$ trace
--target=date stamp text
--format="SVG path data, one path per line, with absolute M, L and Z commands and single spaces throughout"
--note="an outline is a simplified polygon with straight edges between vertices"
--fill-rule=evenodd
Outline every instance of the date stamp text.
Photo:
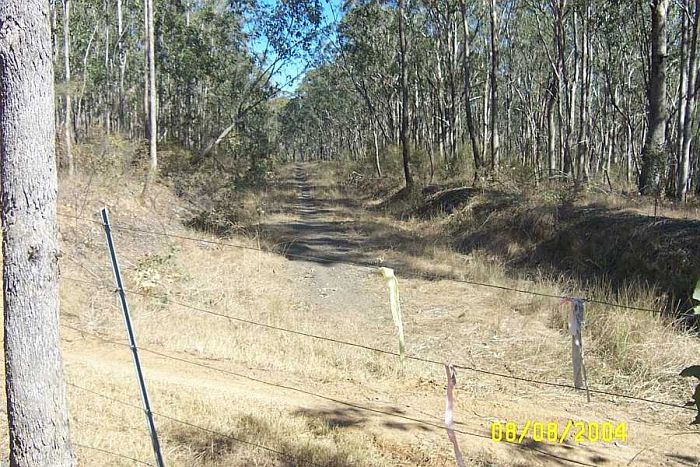
M 623 443 L 627 442 L 627 426 L 625 422 L 615 423 L 610 421 L 598 422 L 590 422 L 569 420 L 565 424 L 554 421 L 547 422 L 527 420 L 522 425 L 513 421 L 501 422 L 492 422 L 490 428 L 492 441 L 513 443 L 520 444 L 530 439 L 536 442 L 544 442 L 552 444 L 563 444 L 568 440 L 574 443 L 597 442 L 604 442 L 608 443 L 618 441 Z

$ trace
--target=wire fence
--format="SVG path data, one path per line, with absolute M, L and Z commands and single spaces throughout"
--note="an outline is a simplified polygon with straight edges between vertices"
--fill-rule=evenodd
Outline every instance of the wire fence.
M 212 310 L 184 303 L 165 296 L 141 292 L 128 289 L 124 292 L 153 299 L 167 300 L 168 303 L 193 311 L 202 313 L 232 321 L 313 339 L 356 348 L 400 358 L 400 354 L 396 352 L 362 344 L 338 339 L 268 324 L 217 312 Z M 505 379 L 525 382 L 534 384 L 573 390 L 620 398 L 692 411 L 691 407 L 673 403 L 645 398 L 623 393 L 619 393 L 590 388 L 580 388 L 570 384 L 540 380 L 509 374 L 501 373 L 496 371 L 453 362 L 455 368 Z M 409 354 L 404 356 L 408 360 L 443 367 L 445 362 L 430 358 Z M 106 289 L 111 289 L 96 283 L 70 277 L 64 277 L 64 279 L 78 283 L 96 286 Z M 77 332 L 81 330 L 74 328 Z
M 73 445 L 81 448 L 89 450 L 103 453 L 113 457 L 131 461 L 137 464 L 141 465 L 154 466 L 154 464 L 120 453 L 115 452 L 110 450 L 93 446 L 89 446 L 84 444 L 73 442 Z
M 298 393 L 321 400 L 372 414 L 396 418 L 426 429 L 446 429 L 437 417 L 430 420 L 417 418 L 323 395 L 301 388 L 269 381 L 256 377 L 158 350 L 139 346 L 139 350 L 166 359 L 275 388 Z M 270 331 L 279 332 L 390 356 L 401 359 L 400 353 L 363 344 L 321 335 L 302 330 L 273 325 L 217 311 L 201 306 L 183 302 L 161 295 L 132 290 L 118 289 L 122 292 L 158 300 L 189 310 Z M 526 377 L 460 363 L 453 363 L 454 368 L 504 379 L 570 390 L 581 391 L 690 411 L 694 408 L 674 403 L 592 388 L 582 388 L 569 384 Z M 113 223 L 112 229 L 146 235 L 152 235 L 224 247 L 271 253 L 279 253 L 289 258 L 332 264 L 345 264 L 375 270 L 378 265 L 374 264 L 308 255 L 294 254 L 226 242 L 216 241 L 172 233 L 152 231 Z M 299 459 L 288 453 L 260 444 L 251 442 L 232 435 L 214 430 L 160 412 L 152 411 L 159 417 L 271 453 L 277 456 L 310 465 L 320 465 L 308 459 Z M 496 289 L 542 297 L 564 300 L 574 297 L 521 289 L 496 284 L 427 275 L 416 276 L 427 279 L 444 279 L 459 283 Z M 541 450 L 534 446 L 508 442 L 509 445 L 534 451 L 563 462 L 580 465 L 594 465 Z M 129 347 L 129 344 L 63 323 L 62 327 L 113 345 Z M 664 311 L 650 308 L 638 307 L 586 297 L 587 302 L 631 310 L 659 313 Z M 139 406 L 69 382 L 70 386 L 114 402 L 140 410 Z M 407 360 L 443 368 L 445 363 L 434 358 L 417 355 L 404 355 Z M 71 277 L 62 277 L 67 280 L 97 288 L 117 292 L 114 287 L 103 283 Z M 153 465 L 149 463 L 98 448 L 80 446 L 127 459 L 140 464 Z M 472 432 L 456 427 L 455 432 L 463 435 L 491 439 L 486 434 Z M 62 217 L 104 225 L 101 221 L 79 216 L 58 214 Z M 84 266 L 79 261 L 69 260 L 100 281 L 99 275 Z
M 95 446 L 91 446 L 71 440 L 71 445 L 84 449 L 101 453 L 106 454 L 112 457 L 128 460 L 140 465 L 146 465 L 155 467 L 155 465 L 137 458 L 121 453 Z M 66 381 L 66 385 L 82 389 L 84 389 L 79 386 L 70 382 Z M 0 358 L 0 364 L 2 364 L 3 371 L 5 367 L 5 360 Z M 95 394 L 100 395 L 99 393 L 92 391 L 86 389 L 86 390 Z M 141 408 L 132 404 L 128 405 L 135 407 L 141 410 Z
M 152 413 L 157 416 L 164 419 L 205 432 L 242 444 L 261 449 L 287 459 L 297 460 L 294 456 L 258 443 L 251 442 L 232 435 L 195 424 L 154 410 Z M 72 382 L 66 382 L 67 385 L 111 402 L 140 411 L 144 409 L 139 406 L 131 403 L 90 389 Z M 322 465 L 309 461 L 305 462 L 311 465 Z M 146 463 L 149 466 L 154 464 Z
M 436 428 L 441 430 L 445 428 L 442 424 L 410 417 L 393 412 L 388 412 L 333 398 L 301 389 L 269 382 L 237 373 L 151 350 L 139 346 L 143 351 L 162 357 L 182 362 L 261 383 L 288 390 L 294 391 L 359 410 L 400 419 L 411 422 L 421 427 L 429 429 Z M 307 459 L 299 459 L 290 454 L 256 443 L 245 440 L 227 433 L 201 426 L 154 410 L 152 414 L 176 423 L 216 435 L 240 443 L 264 450 L 279 456 L 297 461 L 302 464 L 325 466 L 328 464 L 319 464 Z M 591 466 L 595 465 L 551 453 L 532 446 L 526 446 L 513 441 L 503 440 L 507 446 L 524 449 L 531 450 L 547 457 L 577 465 Z M 123 405 L 140 411 L 142 408 L 129 402 L 90 389 L 68 381 L 67 385 L 86 392 L 109 401 Z M 86 332 L 70 326 L 63 326 L 109 343 L 128 347 L 128 344 L 105 338 L 96 334 Z M 476 437 L 491 440 L 490 436 L 454 427 L 454 432 L 467 436 Z M 567 446 L 567 449 L 580 449 L 580 446 Z M 403 431 L 410 428 L 402 427 Z
M 141 234 L 157 236 L 213 245 L 224 247 L 268 253 L 279 254 L 289 258 L 329 264 L 340 264 L 370 269 L 376 269 L 379 265 L 375 263 L 345 260 L 338 258 L 332 258 L 290 253 L 273 249 L 267 249 L 227 242 L 217 241 L 178 234 L 148 230 L 119 224 L 113 224 L 112 229 Z M 523 289 L 497 284 L 493 284 L 451 277 L 446 277 L 436 274 L 403 274 L 404 277 L 412 277 L 429 280 L 446 280 L 457 283 L 512 292 L 540 297 L 567 300 L 578 298 L 590 303 L 608 306 L 615 308 L 663 314 L 666 310 L 635 306 L 613 302 L 592 297 L 576 297 L 568 295 L 561 295 Z M 102 225 L 100 221 L 84 217 L 58 213 L 60 217 L 94 223 Z

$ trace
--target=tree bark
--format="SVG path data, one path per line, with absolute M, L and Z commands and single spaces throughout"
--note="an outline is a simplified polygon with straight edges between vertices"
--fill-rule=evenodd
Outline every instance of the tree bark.
M 373 119 L 370 119 L 370 125 L 372 130 L 375 160 L 375 168 L 377 172 L 378 177 L 382 179 L 382 173 L 380 159 L 378 140 L 377 130 L 376 129 L 376 125 Z
M 695 0 L 695 7 L 692 20 L 692 26 L 693 28 L 690 43 L 688 49 L 686 89 L 681 92 L 681 101 L 679 110 L 683 110 L 681 120 L 679 126 L 679 132 L 681 143 L 679 156 L 678 177 L 676 189 L 676 195 L 679 200 L 685 201 L 686 199 L 690 178 L 690 151 L 693 138 L 692 130 L 693 120 L 697 98 L 696 92 L 697 72 L 697 43 L 700 30 L 700 0 Z
M 73 139 L 72 130 L 72 102 L 70 86 L 71 84 L 70 58 L 70 0 L 63 0 L 64 13 L 63 24 L 64 60 L 64 70 L 65 75 L 64 79 L 65 89 L 65 120 L 64 135 L 65 153 L 69 177 L 74 176 L 74 162 L 72 150 L 72 143 Z
M 491 58 L 490 91 L 491 106 L 490 115 L 490 134 L 491 142 L 490 146 L 491 156 L 491 169 L 495 175 L 498 173 L 500 161 L 500 148 L 498 128 L 498 101 L 497 73 L 498 67 L 498 26 L 496 0 L 490 0 L 490 44 Z
M 153 14 L 153 0 L 145 0 L 145 6 L 147 9 L 147 25 L 148 35 L 147 39 L 148 45 L 148 86 L 149 106 L 148 110 L 149 122 L 149 164 L 143 189 L 140 197 L 145 200 L 147 196 L 149 188 L 156 176 L 157 172 L 157 118 L 156 95 L 155 56 L 154 50 L 155 48 Z
M 0 3 L 0 163 L 2 243 L 3 250 L 4 336 L 7 407 L 9 434 L 10 465 L 14 467 L 57 466 L 76 466 L 70 442 L 68 409 L 62 368 L 59 333 L 58 255 L 59 251 L 56 217 L 57 175 L 55 156 L 54 77 L 48 1 L 44 0 L 7 0 Z
M 642 151 L 642 167 L 638 184 L 640 193 L 645 195 L 658 193 L 660 186 L 660 178 L 665 166 L 666 132 L 666 122 L 668 118 L 668 113 L 666 99 L 667 24 L 667 13 L 669 0 L 654 0 L 650 1 L 652 26 L 651 33 L 651 64 L 647 89 L 648 111 L 648 129 Z
M 405 0 L 398 0 L 398 6 L 397 13 L 398 17 L 400 49 L 401 98 L 401 112 L 400 135 L 403 162 L 404 176 L 406 188 L 411 188 L 413 181 L 409 164 L 410 156 L 410 152 L 408 136 L 408 125 L 409 121 L 408 116 L 409 92 L 407 78 L 407 43 L 405 31 L 405 22 L 404 18 L 405 12 Z
M 470 49 L 469 28 L 466 9 L 466 5 L 464 0 L 460 0 L 464 40 L 463 63 L 464 92 L 465 106 L 465 117 L 471 143 L 476 172 L 478 173 L 483 165 L 483 161 L 482 157 L 480 144 L 478 140 L 478 135 L 474 123 L 471 100 L 471 94 L 470 57 Z
M 556 147 L 556 122 L 554 110 L 554 105 L 557 99 L 559 86 L 556 74 L 553 74 L 550 81 L 547 92 L 546 108 L 547 130 L 548 167 L 549 177 L 554 177 L 557 166 L 558 154 Z

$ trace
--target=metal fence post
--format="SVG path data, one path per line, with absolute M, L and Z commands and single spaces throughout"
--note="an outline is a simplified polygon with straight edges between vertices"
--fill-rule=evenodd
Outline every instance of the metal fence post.
M 115 280 L 123 314 L 131 351 L 137 376 L 144 410 L 146 417 L 156 462 L 158 467 L 163 467 L 165 466 L 162 456 L 160 446 L 147 392 L 146 386 L 141 367 L 138 351 L 136 344 L 134 331 L 132 326 L 127 299 L 123 286 L 122 280 L 110 227 L 107 209 L 103 207 L 101 214 Z

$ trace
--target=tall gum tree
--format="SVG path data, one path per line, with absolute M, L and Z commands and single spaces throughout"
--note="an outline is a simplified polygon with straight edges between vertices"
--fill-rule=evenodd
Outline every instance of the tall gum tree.
M 70 0 L 63 0 L 63 8 L 64 12 L 63 19 L 63 36 L 64 62 L 65 104 L 65 116 L 64 137 L 65 153 L 69 176 L 73 176 L 74 172 L 74 161 L 72 148 L 73 136 L 72 103 L 71 89 L 70 48 L 70 15 L 71 5 Z
M 478 173 L 482 166 L 483 162 L 480 143 L 478 139 L 479 137 L 475 127 L 472 109 L 470 55 L 471 57 L 470 46 L 470 42 L 469 21 L 467 13 L 467 7 L 464 0 L 460 0 L 460 8 L 463 31 L 463 55 L 462 53 L 463 65 L 464 95 L 464 104 L 465 118 L 468 130 L 474 160 L 475 170 Z
M 405 27 L 405 0 L 398 0 L 397 14 L 398 18 L 400 58 L 400 77 L 401 99 L 400 136 L 405 184 L 407 188 L 411 187 L 413 183 L 409 162 L 410 158 L 410 151 L 408 133 L 408 128 L 409 120 L 408 116 L 409 96 L 407 69 L 407 41 Z
M 2 211 L 0 217 L 2 223 L 4 336 L 7 407 L 9 430 L 10 465 L 20 467 L 51 466 L 63 467 L 76 465 L 70 442 L 68 413 L 59 342 L 58 233 L 56 218 L 57 178 L 55 159 L 55 117 L 53 60 L 48 0 L 6 0 L 0 3 L 0 174 Z
M 500 147 L 498 127 L 498 59 L 498 13 L 496 0 L 490 0 L 489 4 L 490 22 L 490 63 L 491 67 L 489 79 L 490 79 L 490 134 L 491 142 L 490 146 L 491 158 L 491 169 L 494 174 L 498 174 L 500 162 Z
M 642 166 L 638 186 L 641 193 L 645 195 L 659 193 L 661 175 L 664 171 L 666 142 L 666 124 L 668 119 L 666 82 L 667 42 L 667 16 L 669 0 L 652 0 L 650 4 L 651 12 L 651 34 L 650 39 L 651 51 L 649 77 L 647 86 L 648 118 L 648 129 L 642 151 Z
M 687 195 L 691 169 L 691 145 L 693 138 L 692 129 L 697 99 L 697 49 L 698 35 L 700 31 L 700 0 L 695 0 L 692 12 L 692 21 L 689 5 L 685 4 L 682 10 L 684 30 L 682 36 L 680 97 L 679 112 L 679 143 L 678 178 L 676 184 L 676 197 L 680 200 L 685 201 Z M 692 26 L 692 32 L 688 31 L 688 26 Z
M 142 200 L 145 200 L 151 185 L 156 177 L 158 168 L 157 153 L 157 140 L 158 136 L 157 117 L 156 73 L 155 68 L 155 40 L 153 14 L 153 0 L 145 0 L 144 5 L 145 12 L 144 15 L 146 43 L 147 41 L 146 67 L 145 71 L 146 77 L 148 111 L 149 145 L 149 164 L 143 189 L 141 195 Z

